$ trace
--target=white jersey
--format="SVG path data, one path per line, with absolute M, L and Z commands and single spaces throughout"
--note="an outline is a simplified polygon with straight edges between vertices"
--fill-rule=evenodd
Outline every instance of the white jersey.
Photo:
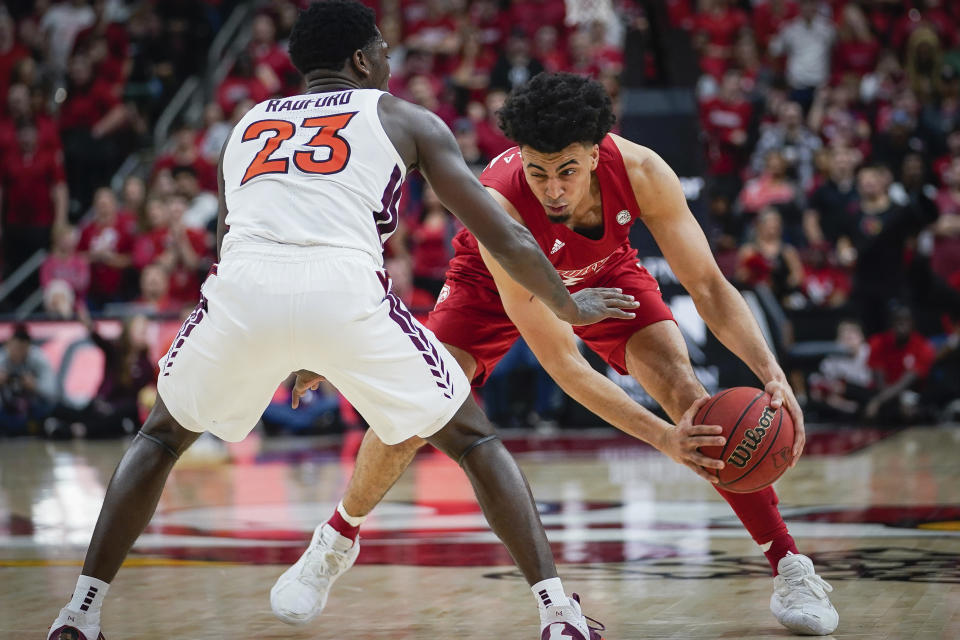
M 229 233 L 225 237 L 222 252 L 226 256 L 240 244 L 272 244 L 339 247 L 364 251 L 382 265 L 383 242 L 396 230 L 400 188 L 406 174 L 404 163 L 380 123 L 377 108 L 383 91 L 369 89 L 310 94 L 268 100 L 253 107 L 240 121 L 229 138 L 223 158 L 223 171 Z

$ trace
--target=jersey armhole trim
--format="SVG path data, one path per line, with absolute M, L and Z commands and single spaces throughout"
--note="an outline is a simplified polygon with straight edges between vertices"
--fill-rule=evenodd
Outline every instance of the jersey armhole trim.
M 379 103 L 383 96 L 389 93 L 381 91 L 377 96 L 372 111 L 372 116 L 376 124 L 374 128 L 381 144 L 390 152 L 401 172 L 401 180 L 406 179 L 407 168 L 399 152 L 387 134 L 379 117 Z

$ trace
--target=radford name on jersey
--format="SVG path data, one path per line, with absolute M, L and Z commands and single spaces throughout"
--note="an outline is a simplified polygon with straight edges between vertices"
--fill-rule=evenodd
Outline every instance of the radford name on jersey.
M 239 122 L 229 138 L 223 161 L 228 232 L 224 240 L 223 255 L 228 255 L 232 246 L 243 244 L 281 243 L 285 245 L 326 246 L 356 249 L 368 253 L 382 266 L 383 243 L 397 228 L 397 207 L 406 166 L 380 124 L 377 108 L 383 92 L 376 90 L 350 90 L 331 93 L 309 94 L 265 101 L 252 108 Z
M 493 160 L 482 173 L 479 181 L 498 192 L 512 204 L 569 289 L 574 290 L 595 286 L 605 272 L 626 262 L 637 262 L 637 251 L 629 245 L 629 230 L 640 211 L 620 152 L 614 140 L 608 135 L 601 141 L 599 162 L 595 174 L 599 182 L 603 209 L 603 235 L 596 241 L 574 231 L 565 225 L 551 222 L 547 217 L 543 206 L 532 192 L 526 180 L 519 148 L 509 149 Z M 478 283 L 495 291 L 495 285 L 480 256 L 477 241 L 465 228 L 454 237 L 455 256 L 451 262 L 447 277 Z

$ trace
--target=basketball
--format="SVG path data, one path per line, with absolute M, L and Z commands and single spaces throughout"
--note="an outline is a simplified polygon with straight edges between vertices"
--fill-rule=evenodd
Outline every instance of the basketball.
M 750 493 L 768 486 L 774 482 L 788 469 L 793 457 L 794 423 L 784 407 L 775 410 L 769 406 L 772 397 L 762 390 L 748 387 L 735 387 L 715 394 L 698 412 L 693 423 L 723 426 L 723 436 L 728 440 L 724 446 L 701 447 L 700 451 L 705 455 L 722 460 L 726 464 L 722 470 L 712 470 L 719 479 L 718 486 L 726 490 L 739 493 Z

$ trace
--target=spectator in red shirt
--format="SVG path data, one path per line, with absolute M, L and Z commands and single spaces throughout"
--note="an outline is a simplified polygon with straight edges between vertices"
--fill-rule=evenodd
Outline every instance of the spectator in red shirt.
M 167 270 L 158 262 L 144 267 L 140 275 L 140 295 L 133 304 L 143 313 L 159 314 L 177 312 L 180 308 L 179 302 L 169 297 L 169 276 Z
M 960 126 L 951 132 L 946 137 L 946 143 L 947 153 L 936 159 L 933 163 L 933 170 L 938 179 L 942 182 L 944 181 L 946 172 L 955 160 L 960 159 Z
M 16 41 L 13 20 L 5 11 L 0 11 L 0 95 L 6 95 L 7 90 L 10 83 L 12 71 L 17 62 L 29 55 L 28 51 Z
M 460 49 L 460 39 L 456 20 L 451 11 L 452 4 L 445 0 L 426 0 L 426 14 L 421 18 L 410 22 L 406 31 L 405 43 L 408 48 L 426 51 L 438 56 L 452 56 Z
M 912 312 L 906 307 L 898 307 L 891 312 L 890 330 L 873 336 L 869 339 L 870 349 L 869 365 L 874 374 L 877 394 L 867 403 L 863 415 L 870 420 L 894 421 L 907 420 L 916 416 L 918 397 L 916 391 L 927 377 L 934 362 L 936 353 L 930 342 L 914 329 Z
M 99 309 L 106 303 L 120 301 L 124 296 L 124 280 L 125 270 L 132 264 L 131 255 L 133 240 L 125 223 L 119 219 L 116 198 L 109 188 L 104 187 L 97 190 L 94 197 L 93 220 L 82 229 L 78 250 L 81 254 L 85 255 L 91 266 L 91 283 L 89 298 L 92 307 Z
M 548 24 L 560 28 L 564 23 L 566 15 L 566 8 L 564 0 L 515 0 L 510 4 L 509 15 L 509 24 L 522 29 L 524 33 L 533 34 L 541 25 Z
M 410 101 L 431 111 L 443 120 L 449 128 L 458 116 L 455 108 L 448 102 L 441 99 L 440 93 L 444 87 L 436 85 L 433 76 L 423 75 L 411 76 L 407 84 L 407 92 Z
M 624 55 L 621 47 L 612 45 L 608 42 L 607 31 L 608 27 L 607 23 L 601 20 L 594 20 L 590 25 L 588 34 L 593 46 L 592 56 L 601 74 L 606 73 L 613 73 L 619 75 L 624 65 Z
M 703 101 L 700 106 L 701 121 L 707 141 L 708 172 L 714 176 L 737 176 L 745 166 L 748 158 L 749 150 L 747 146 L 749 129 L 754 109 L 747 101 L 742 88 L 742 76 L 739 71 L 731 70 L 724 74 L 718 94 L 713 98 Z
M 134 264 L 140 268 L 155 262 L 165 268 L 169 276 L 169 296 L 178 305 L 195 303 L 199 296 L 201 272 L 209 266 L 207 234 L 204 230 L 187 228 L 182 220 L 187 208 L 187 201 L 181 196 L 174 195 L 160 202 L 154 199 L 147 203 L 147 215 L 152 229 L 137 239 L 134 252 Z
M 187 125 L 180 128 L 173 134 L 170 150 L 160 155 L 154 162 L 153 173 L 154 178 L 164 170 L 172 170 L 178 167 L 189 167 L 193 169 L 203 190 L 214 192 L 218 191 L 216 166 L 201 155 L 198 148 L 196 131 L 191 126 Z
M 771 38 L 781 29 L 784 24 L 799 14 L 798 5 L 792 0 L 768 0 L 753 7 L 752 16 L 753 32 L 761 49 L 765 51 Z
M 265 74 L 262 69 L 269 69 L 265 66 L 258 72 L 249 53 L 243 52 L 237 59 L 230 73 L 219 86 L 216 93 L 217 99 L 224 113 L 232 113 L 236 104 L 245 99 L 250 99 L 257 103 L 265 100 L 280 90 L 280 83 L 278 78 L 271 73 Z
M 478 32 L 481 45 L 485 50 L 493 50 L 499 47 L 505 40 L 510 29 L 511 23 L 509 12 L 500 10 L 500 3 L 495 0 L 474 0 L 469 6 L 469 22 Z
M 76 213 L 85 209 L 91 199 L 95 188 L 108 182 L 113 171 L 121 158 L 121 152 L 112 136 L 126 126 L 128 118 L 127 110 L 108 83 L 95 77 L 89 57 L 79 53 L 70 60 L 66 99 L 60 109 L 59 119 L 64 150 L 67 175 L 73 200 L 71 206 Z
M 839 308 L 844 306 L 848 301 L 852 288 L 851 280 L 847 272 L 830 261 L 830 248 L 828 244 L 809 248 L 805 254 L 802 289 L 806 300 L 812 307 L 829 308 Z
M 593 43 L 587 33 L 582 31 L 574 31 L 567 40 L 567 66 L 565 71 L 595 78 L 599 75 L 601 67 L 599 62 L 594 55 L 595 51 Z
M 780 151 L 773 150 L 767 153 L 765 166 L 763 172 L 758 176 L 747 181 L 739 197 L 739 204 L 742 211 L 752 214 L 758 213 L 764 207 L 775 205 L 787 211 L 790 222 L 798 220 L 803 202 L 803 194 L 795 182 L 787 177 L 787 165 L 783 155 Z
M 268 14 L 260 14 L 253 19 L 251 40 L 248 50 L 255 68 L 266 67 L 273 75 L 280 86 L 282 93 L 289 94 L 298 93 L 300 86 L 300 76 L 293 65 L 285 49 L 277 41 L 275 20 Z
M 435 299 L 444 285 L 448 263 L 452 256 L 451 240 L 454 234 L 453 219 L 428 184 L 423 191 L 423 209 L 419 223 L 412 233 L 413 246 L 412 251 L 414 284 L 417 288 L 430 292 Z
M 914 0 L 904 4 L 913 5 L 909 11 L 903 11 L 893 29 L 892 44 L 897 50 L 901 50 L 911 35 L 918 29 L 923 28 L 932 29 L 937 35 L 949 48 L 957 44 L 958 34 L 958 26 L 955 19 L 944 9 L 942 0 Z
M 753 241 L 746 244 L 740 250 L 738 267 L 736 273 L 739 281 L 750 287 L 761 285 L 767 286 L 778 300 L 783 301 L 803 283 L 803 267 L 796 249 L 784 241 L 782 216 L 774 209 L 768 208 L 759 214 L 756 221 Z
M 490 73 L 496 60 L 495 56 L 483 47 L 481 39 L 481 34 L 477 29 L 465 28 L 462 35 L 463 42 L 456 68 L 451 75 L 450 80 L 460 93 L 467 96 L 471 99 L 481 99 L 490 82 Z
M 819 132 L 825 145 L 836 147 L 852 147 L 860 151 L 863 157 L 869 157 L 871 149 L 870 139 L 871 135 L 871 127 L 866 117 L 855 107 L 857 82 L 851 87 L 847 82 L 834 87 L 820 87 L 816 92 L 808 117 L 809 129 Z
M 552 25 L 546 24 L 539 27 L 535 33 L 534 40 L 534 54 L 542 63 L 547 71 L 552 72 L 566 71 L 570 64 L 566 53 L 560 42 L 558 29 Z
M 98 79 L 105 81 L 116 89 L 120 89 L 130 74 L 131 68 L 129 37 L 125 25 L 111 20 L 108 2 L 102 0 L 93 4 L 95 22 L 78 33 L 73 45 L 74 53 L 84 53 L 89 55 Z
M 166 239 L 169 229 L 169 211 L 165 199 L 156 195 L 152 195 L 146 201 L 144 207 L 143 223 L 145 228 L 134 238 L 132 252 L 132 263 L 134 268 L 140 270 L 156 260 L 164 252 Z
M 144 207 L 146 196 L 146 187 L 142 178 L 136 175 L 131 175 L 124 180 L 121 191 L 120 204 L 121 218 L 125 218 L 132 223 L 131 233 L 135 233 L 138 224 Z
M 68 75 L 67 96 L 60 110 L 59 118 L 61 129 L 65 132 L 77 130 L 86 130 L 94 138 L 101 138 L 120 129 L 126 122 L 126 111 L 109 84 L 94 75 L 91 61 L 88 55 L 78 54 L 71 57 Z
M 861 76 L 871 72 L 876 68 L 880 50 L 880 45 L 872 31 L 863 10 L 856 4 L 851 3 L 846 5 L 843 9 L 838 31 L 838 37 L 833 60 L 836 76 L 841 76 L 848 73 Z
M 0 156 L 17 147 L 17 127 L 22 124 L 31 123 L 37 130 L 37 144 L 38 148 L 48 152 L 59 154 L 62 149 L 58 128 L 53 119 L 46 115 L 34 111 L 31 99 L 30 90 L 26 85 L 19 83 L 12 84 L 7 93 L 7 113 L 6 117 L 0 116 Z
M 727 68 L 727 64 L 732 55 L 732 49 L 739 31 L 748 24 L 746 12 L 732 6 L 731 0 L 705 0 L 702 11 L 694 18 L 694 41 L 701 57 L 701 68 L 715 77 L 720 77 Z
M 503 152 L 515 146 L 514 142 L 505 136 L 499 127 L 497 114 L 502 107 L 506 99 L 506 92 L 499 90 L 490 90 L 487 95 L 485 107 L 485 118 L 478 120 L 476 124 L 477 145 L 482 153 L 489 158 L 494 158 Z
M 20 125 L 17 131 L 18 145 L 16 149 L 6 154 L 0 165 L 0 206 L 3 212 L 3 236 L 5 272 L 9 274 L 36 252 L 49 246 L 51 229 L 55 223 L 66 224 L 68 192 L 61 162 L 55 153 L 39 148 L 37 130 L 31 123 Z
M 933 228 L 936 238 L 933 253 L 931 257 L 931 266 L 934 272 L 944 279 L 948 279 L 955 273 L 960 272 L 960 158 L 956 158 L 943 175 L 944 186 L 939 190 L 935 201 L 939 212 L 939 216 Z
M 73 294 L 73 299 L 79 303 L 83 303 L 90 285 L 90 266 L 85 257 L 76 252 L 78 240 L 76 228 L 66 225 L 59 225 L 53 229 L 51 252 L 41 265 L 40 272 L 40 285 L 45 289 L 54 281 L 65 282 L 70 288 Z

